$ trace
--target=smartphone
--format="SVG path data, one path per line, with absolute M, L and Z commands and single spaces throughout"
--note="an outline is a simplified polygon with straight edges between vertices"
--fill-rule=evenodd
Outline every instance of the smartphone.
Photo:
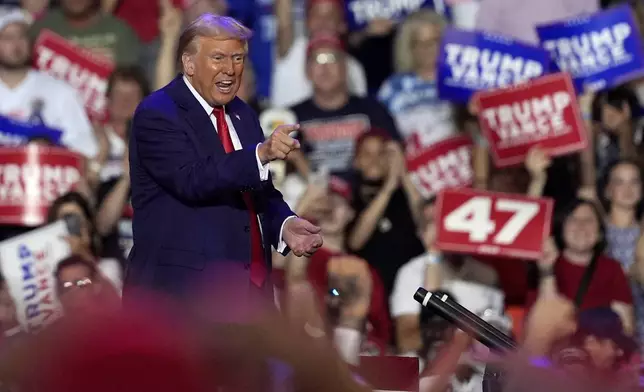
M 70 235 L 79 236 L 81 235 L 81 218 L 78 214 L 66 214 L 62 217 L 65 222 L 68 231 Z

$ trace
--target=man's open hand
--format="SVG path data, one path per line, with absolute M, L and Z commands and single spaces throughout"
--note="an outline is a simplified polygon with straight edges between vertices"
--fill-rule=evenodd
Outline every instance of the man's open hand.
M 258 148 L 258 157 L 263 165 L 275 160 L 283 160 L 287 158 L 290 152 L 300 148 L 300 142 L 289 136 L 290 133 L 296 131 L 300 128 L 299 124 L 295 124 L 293 125 L 282 125 L 276 128 L 269 138 L 266 139 Z
M 303 256 L 310 257 L 318 248 L 322 246 L 323 241 L 320 232 L 320 228 L 301 218 L 296 217 L 288 220 L 284 225 L 283 234 L 283 239 L 291 251 L 298 257 Z

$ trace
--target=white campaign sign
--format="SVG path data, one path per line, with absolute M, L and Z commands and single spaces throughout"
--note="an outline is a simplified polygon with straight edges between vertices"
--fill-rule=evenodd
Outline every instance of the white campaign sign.
M 58 263 L 71 254 L 69 246 L 62 238 L 68 234 L 66 226 L 62 220 L 16 237 L 0 242 L 0 267 L 16 306 L 17 318 L 23 328 L 28 331 L 34 332 L 58 318 L 62 313 L 56 294 L 56 283 L 54 275 Z
M 444 222 L 445 229 L 453 232 L 468 233 L 471 242 L 485 242 L 496 230 L 496 223 L 491 219 L 492 207 L 492 199 L 482 196 L 477 196 L 470 199 L 445 217 Z M 527 225 L 539 212 L 539 203 L 505 199 L 498 199 L 494 205 L 495 210 L 499 212 L 511 212 L 512 216 L 492 240 L 496 245 L 511 245 L 521 232 Z

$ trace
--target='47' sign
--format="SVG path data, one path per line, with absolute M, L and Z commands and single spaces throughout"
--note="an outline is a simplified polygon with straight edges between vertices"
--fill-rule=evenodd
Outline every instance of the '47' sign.
M 521 195 L 496 193 L 467 189 L 449 189 L 440 193 L 437 200 L 437 209 L 438 223 L 436 244 L 442 251 L 487 255 L 496 255 L 515 258 L 534 259 L 540 257 L 544 240 L 549 236 L 553 205 L 552 200 L 531 198 Z

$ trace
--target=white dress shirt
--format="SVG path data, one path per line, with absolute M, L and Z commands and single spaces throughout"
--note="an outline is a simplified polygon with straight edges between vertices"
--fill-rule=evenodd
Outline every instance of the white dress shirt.
M 185 76 L 183 76 L 183 80 L 193 95 L 204 109 L 208 115 L 213 125 L 214 128 L 218 133 L 216 117 L 212 115 L 214 109 L 194 88 Z M 224 106 L 225 118 L 228 126 L 229 132 L 233 146 L 236 151 L 242 149 L 241 142 L 228 113 L 227 113 Z M 260 178 L 263 181 L 267 181 L 270 173 L 269 163 L 262 164 L 258 154 L 258 150 L 260 143 L 258 143 L 255 149 L 257 162 Z M 287 246 L 283 239 L 283 232 L 285 223 L 290 219 L 296 216 L 290 216 L 285 219 L 281 226 L 277 251 L 282 253 L 286 250 Z M 262 229 L 261 220 L 259 226 L 261 231 Z

